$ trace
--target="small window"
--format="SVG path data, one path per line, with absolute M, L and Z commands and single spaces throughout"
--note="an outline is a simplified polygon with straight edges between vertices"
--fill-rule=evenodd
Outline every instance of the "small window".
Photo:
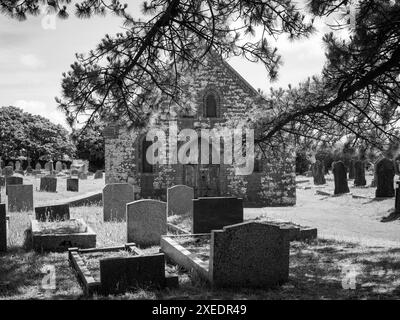
M 206 117 L 217 117 L 217 98 L 215 94 L 213 93 L 209 93 L 211 94 L 208 94 L 205 100 L 205 109 Z
M 152 164 L 148 162 L 146 155 L 148 149 L 153 143 L 152 141 L 148 141 L 145 139 L 143 140 L 142 149 L 142 172 L 145 173 L 153 173 L 153 166 Z

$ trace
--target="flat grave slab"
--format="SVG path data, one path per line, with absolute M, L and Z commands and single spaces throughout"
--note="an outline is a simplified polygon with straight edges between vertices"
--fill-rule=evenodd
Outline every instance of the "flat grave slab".
M 39 252 L 48 251 L 52 251 L 61 252 L 73 247 L 82 248 L 92 248 L 96 247 L 96 234 L 82 219 L 74 219 L 63 221 L 49 222 L 32 219 L 31 222 L 31 234 L 32 246 L 34 250 Z
M 164 254 L 157 253 L 153 254 L 145 254 L 132 243 L 122 246 L 103 248 L 87 249 L 69 248 L 69 260 L 76 273 L 77 277 L 83 288 L 85 295 L 91 295 L 95 293 L 102 294 L 112 294 L 121 293 L 141 287 L 147 287 L 149 286 L 161 288 L 178 286 L 178 277 L 166 269 L 165 259 Z

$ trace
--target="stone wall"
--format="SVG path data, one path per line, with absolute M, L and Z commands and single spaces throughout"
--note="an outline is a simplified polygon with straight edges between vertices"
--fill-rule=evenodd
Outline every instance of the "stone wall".
M 225 62 L 217 56 L 212 55 L 200 69 L 185 78 L 191 91 L 188 95 L 191 105 L 195 106 L 195 112 L 184 117 L 178 116 L 169 120 L 177 120 L 178 126 L 178 132 L 183 128 L 190 128 L 195 129 L 206 128 L 211 129 L 224 122 L 228 119 L 243 117 L 248 109 L 261 101 L 257 92 L 234 70 Z M 105 175 L 106 183 L 125 182 L 133 184 L 138 198 L 156 198 L 164 200 L 167 187 L 176 184 L 184 184 L 184 169 L 182 165 L 173 165 L 166 168 L 154 166 L 154 173 L 142 173 L 141 154 L 141 142 L 144 137 L 145 131 L 133 131 L 129 132 L 121 126 L 111 125 L 104 132 L 105 142 Z M 221 164 L 220 171 L 219 188 L 221 195 L 241 196 L 246 203 L 274 206 L 281 205 L 294 205 L 296 201 L 295 182 L 295 159 L 294 155 L 283 150 L 279 156 L 275 155 L 262 160 L 263 164 L 261 171 L 247 176 L 232 176 L 232 166 Z M 217 110 L 217 118 L 204 118 L 204 98 L 210 90 L 218 95 Z

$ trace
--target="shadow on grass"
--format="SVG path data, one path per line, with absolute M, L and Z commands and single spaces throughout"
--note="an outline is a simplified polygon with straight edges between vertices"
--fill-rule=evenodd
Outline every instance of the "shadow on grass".
M 8 252 L 0 256 L 0 299 L 7 299 L 76 299 L 80 297 L 82 293 L 78 283 L 69 265 L 66 253 L 50 253 L 42 255 L 32 251 L 26 252 L 21 249 L 12 249 Z M 42 286 L 42 281 L 46 275 L 42 267 L 50 265 L 55 267 L 56 290 L 45 290 Z
M 366 248 L 350 243 L 322 240 L 309 243 L 292 243 L 291 248 L 289 281 L 282 286 L 266 290 L 238 289 L 211 289 L 206 286 L 183 280 L 180 290 L 160 293 L 159 298 L 172 299 L 180 298 L 189 299 L 325 299 L 394 299 L 400 297 L 400 249 L 390 249 L 376 247 Z M 351 274 L 355 275 L 355 289 L 344 289 L 342 284 Z

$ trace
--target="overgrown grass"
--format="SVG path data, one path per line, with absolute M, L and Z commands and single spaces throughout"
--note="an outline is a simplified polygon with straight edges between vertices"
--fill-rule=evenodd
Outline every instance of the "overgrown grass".
M 188 272 L 178 266 L 168 265 L 179 274 L 180 288 L 172 290 L 168 289 L 160 291 L 143 288 L 135 292 L 117 296 L 95 296 L 90 299 L 391 299 L 400 297 L 400 249 L 390 249 L 382 247 L 363 247 L 350 243 L 324 240 L 320 239 L 309 243 L 291 243 L 290 260 L 290 273 L 289 282 L 279 287 L 268 290 L 236 289 L 212 289 L 194 273 Z M 40 254 L 23 250 L 25 230 L 29 227 L 28 213 L 13 213 L 10 218 L 9 253 L 0 256 L 0 299 L 80 299 L 85 298 L 73 270 L 69 265 L 67 253 L 54 253 Z M 97 247 L 126 244 L 126 222 L 102 222 L 103 218 L 102 207 L 92 206 L 91 207 L 71 208 L 71 218 L 81 218 L 92 227 L 97 234 Z M 45 275 L 42 268 L 47 265 L 55 266 L 57 286 L 55 290 L 43 290 L 41 284 Z M 356 290 L 343 290 L 342 282 L 346 275 L 344 271 L 350 269 L 356 272 Z M 145 252 L 157 252 L 159 247 L 147 248 Z

